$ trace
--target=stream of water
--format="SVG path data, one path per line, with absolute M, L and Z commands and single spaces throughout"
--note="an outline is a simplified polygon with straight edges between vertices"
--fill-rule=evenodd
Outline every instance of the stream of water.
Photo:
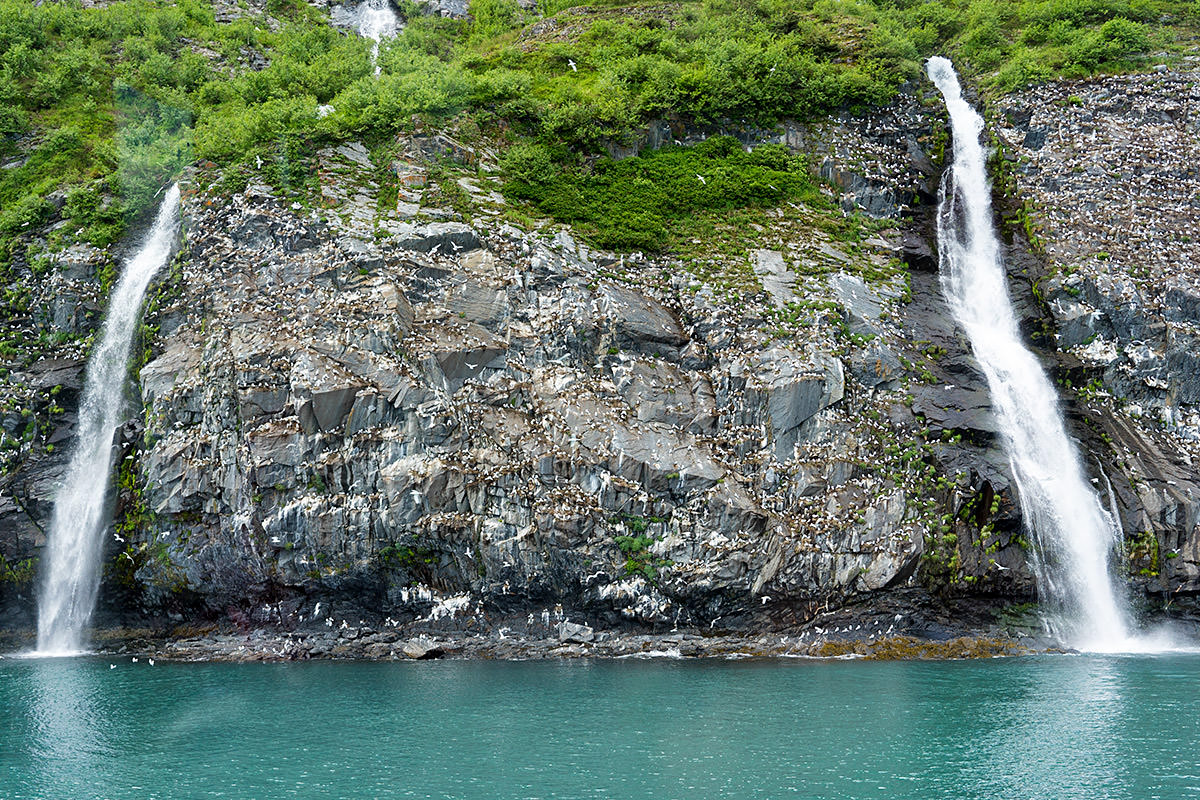
M 122 421 L 130 351 L 145 293 L 152 278 L 169 260 L 178 225 L 179 189 L 175 184 L 165 194 L 155 220 L 138 252 L 131 258 L 110 297 L 107 317 L 88 363 L 74 449 L 64 483 L 56 498 L 44 560 L 41 589 L 38 598 L 38 653 L 63 656 L 81 651 L 85 647 L 87 626 L 94 607 L 98 588 L 103 537 L 107 529 L 106 502 L 110 476 L 114 433 Z
M 364 0 L 356 5 L 335 6 L 334 17 L 347 21 L 351 27 L 364 37 L 372 40 L 372 63 L 375 64 L 374 73 L 377 77 L 382 69 L 377 65 L 380 42 L 384 39 L 395 37 L 401 28 L 399 16 L 389 0 Z
M 1120 528 L 1085 476 L 1076 448 L 1065 428 L 1056 391 L 1034 355 L 1024 346 L 1006 287 L 1006 276 L 994 224 L 981 134 L 985 123 L 963 97 L 957 76 L 947 58 L 930 58 L 926 72 L 944 96 L 952 127 L 953 161 L 943 178 L 938 217 L 938 240 L 943 291 L 955 318 L 968 335 L 978 363 L 984 371 L 1020 501 L 1024 521 L 1034 534 L 1034 567 L 1043 602 L 1051 609 L 1047 621 L 1055 637 L 1079 649 L 1094 651 L 1140 651 L 1166 644 L 1133 635 L 1127 611 L 1112 578 L 1110 560 L 1119 542 Z

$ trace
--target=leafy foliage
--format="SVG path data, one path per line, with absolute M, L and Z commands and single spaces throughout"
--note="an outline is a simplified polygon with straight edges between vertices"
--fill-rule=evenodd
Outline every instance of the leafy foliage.
M 560 220 L 578 224 L 601 245 L 611 249 L 661 251 L 669 242 L 670 223 L 702 210 L 715 211 L 757 205 L 777 204 L 785 199 L 801 197 L 816 201 L 819 197 L 802 158 L 789 154 L 784 147 L 772 144 L 747 153 L 732 136 L 713 137 L 691 148 L 670 148 L 619 161 L 600 159 L 590 171 L 556 165 L 545 147 L 538 145 L 517 146 L 507 152 L 503 162 L 509 177 L 505 192 L 512 198 L 533 201 L 541 211 Z
M 514 196 L 527 195 L 557 217 L 579 191 L 585 206 L 570 218 L 596 225 L 597 235 L 617 246 L 662 246 L 661 225 L 690 208 L 708 208 L 711 200 L 691 194 L 659 211 L 655 192 L 638 183 L 629 196 L 652 202 L 635 204 L 611 188 L 619 180 L 655 180 L 678 156 L 625 168 L 607 164 L 570 178 L 573 154 L 601 152 L 606 143 L 627 141 L 647 120 L 665 116 L 703 124 L 728 119 L 764 125 L 785 117 L 809 118 L 883 102 L 919 72 L 921 59 L 938 51 L 951 54 L 984 86 L 1007 90 L 1050 78 L 1137 67 L 1151 51 L 1174 48 L 1175 36 L 1194 34 L 1198 5 L 1180 0 L 681 0 L 651 3 L 545 1 L 540 23 L 513 0 L 472 0 L 470 21 L 424 15 L 408 0 L 399 3 L 407 22 L 399 36 L 382 46 L 376 79 L 367 40 L 332 29 L 323 13 L 298 0 L 270 0 L 271 20 L 249 16 L 217 24 L 209 0 L 133 0 L 87 9 L 72 0 L 36 5 L 30 0 L 0 0 L 0 159 L 10 163 L 0 173 L 0 266 L 11 257 L 15 236 L 47 219 L 57 206 L 47 199 L 62 186 L 72 187 L 68 212 L 90 242 L 107 245 L 148 209 L 161 186 L 196 156 L 226 166 L 264 162 L 289 165 L 279 179 L 291 185 L 303 183 L 304 157 L 318 143 L 358 138 L 374 143 L 419 124 L 466 114 L 478 128 L 521 148 L 508 159 Z M 612 231 L 600 231 L 594 212 L 605 204 L 626 220 Z M 518 176 L 518 170 L 548 163 L 556 174 L 537 182 Z M 332 105 L 334 112 L 318 117 L 317 105 Z M 668 174 L 673 190 L 688 188 Z M 757 190 L 753 202 L 771 199 Z

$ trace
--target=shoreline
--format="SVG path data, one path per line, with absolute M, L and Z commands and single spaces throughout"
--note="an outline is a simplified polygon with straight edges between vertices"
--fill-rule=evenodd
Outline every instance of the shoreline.
M 505 661 L 652 658 L 687 660 L 769 658 L 860 658 L 866 660 L 953 660 L 1019 656 L 1050 652 L 1068 652 L 1048 641 L 1018 640 L 1006 635 L 982 634 L 935 640 L 906 635 L 860 638 L 778 632 L 703 635 L 699 632 L 681 630 L 663 634 L 598 631 L 568 623 L 552 636 L 535 636 L 497 631 L 486 634 L 465 632 L 377 630 L 368 626 L 327 631 L 276 631 L 257 629 L 245 632 L 212 631 L 185 637 L 164 637 L 143 629 L 111 629 L 95 631 L 91 649 L 80 655 L 161 660 L 179 663 L 224 663 L 326 661 L 397 661 L 438 659 Z M 31 639 L 24 645 L 0 654 L 0 658 L 26 657 L 34 644 Z

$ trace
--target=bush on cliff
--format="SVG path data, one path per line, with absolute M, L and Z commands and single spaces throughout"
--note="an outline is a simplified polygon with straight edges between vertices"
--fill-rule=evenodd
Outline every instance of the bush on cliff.
M 777 204 L 789 198 L 818 203 L 823 201 L 810 176 L 805 159 L 791 154 L 781 145 L 768 145 L 747 152 L 734 137 L 712 137 L 692 147 L 673 147 L 618 161 L 603 158 L 589 168 L 554 162 L 547 148 L 535 145 L 512 148 L 502 161 L 508 178 L 505 191 L 509 198 L 532 201 L 543 213 L 575 224 L 600 246 L 618 250 L 660 251 L 670 244 L 671 223 L 699 212 Z

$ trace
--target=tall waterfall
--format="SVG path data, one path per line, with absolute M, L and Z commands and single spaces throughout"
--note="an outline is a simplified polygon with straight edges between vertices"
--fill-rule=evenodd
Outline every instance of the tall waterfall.
M 1047 620 L 1053 634 L 1066 643 L 1084 650 L 1122 650 L 1131 648 L 1130 625 L 1111 576 L 1110 558 L 1119 542 L 1119 527 L 1085 476 L 1075 446 L 1066 433 L 1055 389 L 1032 353 L 1023 346 L 1007 290 L 999 244 L 994 230 L 984 151 L 980 139 L 984 121 L 964 99 L 952 63 L 938 56 L 929 60 L 926 72 L 945 98 L 953 134 L 953 165 L 943 177 L 938 215 L 941 285 L 954 317 L 965 330 L 986 377 L 1026 522 L 1034 536 L 1033 564 L 1042 596 L 1052 610 Z
M 121 421 L 130 349 L 145 292 L 154 274 L 169 260 L 177 227 L 180 191 L 174 184 L 165 195 L 155 220 L 140 249 L 128 263 L 110 298 L 108 314 L 87 368 L 76 443 L 64 485 L 57 496 L 48 539 L 38 613 L 38 653 L 45 655 L 70 654 L 81 650 L 85 642 L 85 630 L 95 604 L 105 524 L 105 512 L 114 434 Z

